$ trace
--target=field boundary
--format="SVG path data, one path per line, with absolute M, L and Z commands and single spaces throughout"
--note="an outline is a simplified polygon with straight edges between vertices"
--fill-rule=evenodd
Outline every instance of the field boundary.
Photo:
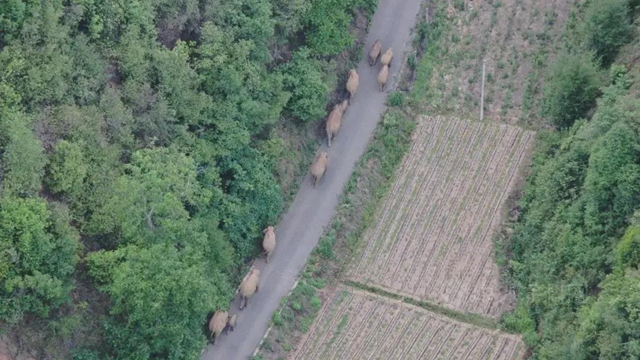
M 422 300 L 418 300 L 408 295 L 406 295 L 375 286 L 363 284 L 352 280 L 342 280 L 340 285 L 366 292 L 376 296 L 399 301 L 399 302 L 426 310 L 445 317 L 454 320 L 479 327 L 489 330 L 498 330 L 505 333 L 516 334 L 512 332 L 506 331 L 497 320 L 477 314 L 468 312 L 463 312 L 438 304 L 428 301 Z
M 499 359 L 522 359 L 526 352 L 526 347 L 519 335 L 502 331 L 498 329 L 490 329 L 466 322 L 381 294 L 374 293 L 340 282 L 330 293 L 311 329 L 299 342 L 295 351 L 288 355 L 286 359 L 316 359 L 321 358 L 340 359 L 348 353 L 354 358 L 370 358 L 377 351 L 378 356 L 402 349 L 401 358 L 422 358 L 426 354 L 437 355 L 441 358 L 450 358 L 454 357 L 464 359 L 486 358 Z M 379 339 L 381 343 L 374 344 L 375 339 Z M 381 337 L 382 332 L 391 335 Z

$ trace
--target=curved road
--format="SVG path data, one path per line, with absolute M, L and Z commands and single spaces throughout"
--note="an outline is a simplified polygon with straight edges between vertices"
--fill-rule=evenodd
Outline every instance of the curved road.
M 373 18 L 364 49 L 364 57 L 357 66 L 360 80 L 358 93 L 345 114 L 342 126 L 330 149 L 325 146 L 321 149 L 329 154 L 328 170 L 315 190 L 308 174 L 295 199 L 282 221 L 276 228 L 277 246 L 268 265 L 263 258 L 256 260 L 255 265 L 261 271 L 260 292 L 254 295 L 247 308 L 239 313 L 237 298 L 231 305 L 231 312 L 238 313 L 238 322 L 234 332 L 221 336 L 214 346 L 209 345 L 202 356 L 202 360 L 225 360 L 248 359 L 253 353 L 266 331 L 273 313 L 278 309 L 282 297 L 286 296 L 294 284 L 307 259 L 332 217 L 345 184 L 352 172 L 355 164 L 364 152 L 385 107 L 386 94 L 393 86 L 395 78 L 400 70 L 405 44 L 409 45 L 411 29 L 415 22 L 422 0 L 379 0 L 378 8 Z M 376 39 L 381 39 L 383 52 L 392 45 L 395 55 L 392 63 L 386 92 L 380 92 L 376 80 L 380 65 L 379 61 L 373 68 L 368 65 L 367 56 L 369 49 Z

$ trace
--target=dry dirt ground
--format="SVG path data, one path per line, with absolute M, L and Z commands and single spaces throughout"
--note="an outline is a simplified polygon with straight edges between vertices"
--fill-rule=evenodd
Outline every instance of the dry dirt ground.
M 547 125 L 539 116 L 539 101 L 542 85 L 542 71 L 555 56 L 553 46 L 562 36 L 567 18 L 574 0 L 449 0 L 447 9 L 449 29 L 442 51 L 429 83 L 434 95 L 428 103 L 427 113 L 448 113 L 463 118 L 478 119 L 481 88 L 482 62 L 486 58 L 485 117 L 496 121 L 514 124 L 519 123 L 528 127 L 539 128 Z
M 477 327 L 453 320 L 411 305 L 347 287 L 342 285 L 323 307 L 314 326 L 288 359 L 382 359 L 386 360 L 399 359 L 445 359 L 449 360 L 482 359 L 508 360 L 522 359 L 525 353 L 525 347 L 517 337 Z
M 460 311 L 467 311 L 494 318 L 499 317 L 509 306 L 511 295 L 500 290 L 499 271 L 493 260 L 493 238 L 502 221 L 504 202 L 519 178 L 519 170 L 528 158 L 535 133 L 510 125 L 461 120 L 442 117 L 424 117 L 418 123 L 413 135 L 413 144 L 396 173 L 396 180 L 380 207 L 373 225 L 364 233 L 364 247 L 359 258 L 354 259 L 346 275 L 351 280 L 421 300 L 425 300 Z

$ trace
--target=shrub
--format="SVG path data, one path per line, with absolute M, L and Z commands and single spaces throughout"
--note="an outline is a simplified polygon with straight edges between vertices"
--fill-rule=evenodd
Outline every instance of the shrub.
M 578 55 L 572 55 L 565 53 L 559 55 L 556 62 L 553 66 L 544 91 L 544 104 L 543 112 L 552 119 L 559 128 L 568 128 L 578 119 L 586 116 L 588 111 L 594 106 L 598 95 L 600 82 L 597 69 L 590 56 Z
M 620 269 L 624 269 L 628 267 L 638 267 L 640 264 L 640 226 L 636 225 L 637 226 L 630 226 L 627 230 L 621 241 L 618 244 L 615 251 L 616 255 L 616 267 Z
M 305 32 L 307 42 L 313 53 L 320 55 L 333 55 L 338 53 L 352 44 L 354 40 L 353 36 L 349 32 L 349 26 L 353 17 L 350 12 L 352 5 L 350 1 L 338 0 L 319 0 L 313 2 L 312 6 L 305 16 L 306 31 Z
M 584 35 L 588 46 L 602 62 L 602 66 L 607 66 L 612 63 L 617 55 L 619 48 L 628 42 L 633 29 L 631 22 L 628 0 L 600 0 L 591 2 L 586 11 L 586 17 L 584 27 Z
M 285 77 L 284 81 L 285 89 L 291 93 L 292 95 L 285 108 L 295 117 L 305 122 L 313 121 L 325 115 L 325 106 L 328 99 L 329 88 L 323 79 L 323 73 L 319 61 L 311 58 L 309 49 L 303 48 L 294 53 L 292 61 L 284 66 L 282 70 Z
M 228 304 L 231 288 L 220 273 L 206 270 L 203 264 L 203 255 L 200 249 L 187 246 L 178 251 L 174 245 L 159 244 L 148 248 L 130 246 L 111 251 L 101 251 L 92 253 L 88 258 L 89 271 L 92 276 L 100 273 L 100 282 L 107 278 L 107 283 L 99 286 L 100 290 L 109 295 L 112 305 L 109 316 L 104 322 L 107 339 L 118 359 L 148 359 L 152 358 L 175 359 L 195 359 L 199 353 L 205 340 L 200 324 L 211 309 L 221 308 Z
M 4 171 L 4 177 L 0 183 L 0 189 L 17 195 L 35 195 L 40 190 L 42 178 L 46 161 L 41 142 L 33 133 L 28 125 L 31 120 L 21 112 L 10 112 L 0 114 L 0 149 L 3 149 L 1 169 Z
M 400 92 L 392 92 L 388 97 L 387 102 L 389 106 L 394 106 L 398 107 L 403 105 L 404 103 L 404 95 Z
M 68 224 L 68 216 L 59 208 L 48 209 L 45 201 L 39 198 L 5 198 L 0 203 L 0 275 L 0 319 L 10 323 L 16 323 L 22 320 L 24 313 L 35 313 L 41 316 L 47 316 L 50 311 L 69 299 L 71 285 L 69 280 L 77 261 L 76 250 L 78 246 L 78 236 Z
M 55 145 L 55 152 L 52 158 L 49 166 L 49 170 L 51 175 L 48 179 L 49 186 L 55 193 L 66 192 L 80 188 L 83 180 L 86 175 L 88 167 L 85 161 L 82 149 L 78 144 L 69 142 L 62 140 Z

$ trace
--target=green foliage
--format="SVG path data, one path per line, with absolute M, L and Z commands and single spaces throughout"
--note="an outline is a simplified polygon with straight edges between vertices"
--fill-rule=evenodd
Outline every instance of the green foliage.
M 282 193 L 275 174 L 282 174 L 281 166 L 290 124 L 310 123 L 324 116 L 336 61 L 326 54 L 336 54 L 353 42 L 348 30 L 357 7 L 372 13 L 375 1 L 246 0 L 72 1 L 46 0 L 29 2 L 0 0 L 0 199 L 1 203 L 0 291 L 2 320 L 16 325 L 26 313 L 48 314 L 69 299 L 70 283 L 78 281 L 84 286 L 73 295 L 78 304 L 93 301 L 97 286 L 111 302 L 106 315 L 87 313 L 102 322 L 105 339 L 95 334 L 94 324 L 67 325 L 80 318 L 74 315 L 75 304 L 69 304 L 45 323 L 53 333 L 51 347 L 60 342 L 60 358 L 196 358 L 202 344 L 202 324 L 208 312 L 227 305 L 244 262 L 258 251 L 263 227 L 275 223 L 282 208 Z M 79 237 L 90 267 L 75 268 Z M 69 349 L 69 339 L 89 349 Z M 304 126 L 296 126 L 294 132 L 306 133 Z M 329 9 L 334 16 L 320 16 Z M 93 282 L 86 282 L 88 271 Z
M 70 277 L 77 261 L 78 235 L 68 224 L 68 218 L 62 208 L 58 207 L 48 210 L 45 200 L 39 199 L 26 199 L 6 197 L 0 200 L 0 319 L 10 323 L 16 323 L 21 320 L 24 314 L 30 312 L 45 316 L 54 308 L 69 299 Z
M 628 0 L 601 0 L 590 2 L 586 10 L 583 35 L 589 48 L 593 50 L 604 66 L 611 64 L 617 55 L 620 47 L 630 41 L 633 28 L 631 21 L 631 14 Z
M 388 112 L 384 115 L 381 127 L 375 135 L 379 140 L 375 142 L 365 156 L 365 160 L 371 157 L 381 160 L 382 172 L 385 177 L 391 176 L 396 166 L 399 162 L 410 145 L 410 137 L 412 132 L 415 127 L 415 122 L 408 118 L 406 114 L 397 109 Z
M 305 17 L 306 37 L 310 48 L 315 54 L 322 55 L 329 55 L 336 54 L 352 44 L 354 40 L 353 36 L 347 31 L 352 18 L 350 14 L 345 11 L 348 6 L 348 2 L 335 0 L 320 0 L 314 2 Z
M 28 126 L 29 120 L 25 115 L 18 112 L 11 112 L 11 110 L 6 114 L 0 113 L 0 147 L 3 148 L 1 169 L 4 173 L 1 185 L 6 192 L 18 195 L 32 195 L 36 194 L 40 191 L 42 178 L 46 161 L 40 140 L 36 138 Z
M 640 203 L 640 136 L 635 119 L 640 115 L 635 96 L 629 92 L 627 81 L 616 81 L 604 90 L 590 122 L 579 121 L 562 134 L 541 137 L 538 151 L 534 157 L 532 170 L 519 205 L 522 212 L 506 252 L 511 255 L 508 265 L 508 277 L 518 290 L 518 302 L 515 312 L 503 318 L 505 326 L 522 333 L 528 344 L 533 347 L 535 357 L 550 359 L 568 358 L 573 359 L 636 359 L 639 337 L 636 312 L 638 288 L 637 274 L 630 270 L 638 264 L 636 224 L 629 221 Z
M 219 165 L 222 178 L 222 186 L 228 194 L 222 201 L 220 211 L 220 218 L 222 225 L 237 253 L 243 259 L 255 254 L 258 247 L 262 229 L 268 224 L 274 224 L 277 218 L 277 214 L 282 210 L 282 194 L 279 186 L 273 175 L 264 164 L 260 154 L 255 150 L 249 148 L 232 156 L 221 158 Z
M 311 58 L 310 53 L 308 49 L 302 48 L 295 52 L 291 61 L 283 66 L 282 71 L 285 77 L 285 89 L 291 93 L 291 97 L 286 107 L 292 116 L 305 122 L 315 121 L 325 115 L 325 106 L 329 96 L 329 86 L 324 82 L 320 61 Z
M 20 0 L 7 0 L 0 3 L 0 44 L 9 40 L 15 35 L 21 27 L 26 15 L 26 4 Z
M 550 72 L 544 91 L 544 113 L 549 116 L 559 128 L 568 128 L 577 120 L 586 116 L 588 111 L 594 106 L 600 84 L 597 69 L 590 56 L 561 53 L 558 57 Z
M 82 349 L 72 350 L 72 360 L 100 360 L 100 358 L 98 352 L 94 350 Z
M 404 96 L 402 92 L 393 92 L 388 96 L 387 101 L 388 105 L 394 107 L 399 107 L 404 105 L 404 100 L 405 100 Z
M 332 232 L 323 236 L 320 240 L 315 250 L 314 251 L 321 256 L 324 260 L 330 260 L 334 259 L 333 245 L 335 244 L 335 232 Z
M 355 38 L 349 32 L 349 26 L 353 18 L 352 11 L 355 8 L 363 5 L 371 7 L 372 0 L 367 3 L 362 1 L 354 0 L 345 1 L 337 0 L 319 0 L 313 2 L 304 19 L 306 40 L 309 47 L 314 54 L 319 55 L 335 55 L 353 44 Z
M 304 0 L 271 0 L 274 8 L 274 17 L 276 21 L 276 31 L 279 40 L 283 42 L 298 32 L 303 27 L 303 20 L 306 14 L 312 6 L 312 2 Z
M 640 225 L 635 225 L 629 227 L 616 248 L 616 260 L 615 264 L 618 269 L 625 269 L 631 267 L 637 268 L 640 264 Z
M 49 165 L 50 177 L 47 178 L 50 187 L 55 193 L 68 192 L 80 189 L 83 181 L 87 173 L 88 167 L 84 158 L 82 147 L 76 143 L 72 143 L 62 140 L 56 144 L 54 154 Z
M 601 359 L 606 360 L 629 359 L 637 359 L 640 355 L 640 309 L 640 273 L 636 270 L 630 270 L 623 274 L 609 275 L 601 285 L 602 291 L 594 303 L 585 305 L 580 311 L 578 320 L 579 324 L 575 342 L 573 346 L 574 352 L 572 359 Z
M 110 295 L 112 304 L 106 330 L 109 342 L 117 359 L 148 358 L 181 359 L 195 359 L 205 341 L 201 326 L 208 312 L 214 309 L 226 307 L 232 293 L 231 288 L 221 273 L 208 273 L 203 266 L 202 255 L 198 248 L 187 246 L 179 250 L 171 245 L 159 244 L 144 248 L 133 246 L 124 247 L 112 252 L 97 252 L 90 255 L 88 259 L 91 274 L 107 282 L 99 288 Z
M 210 192 L 200 186 L 196 178 L 195 162 L 175 148 L 156 148 L 143 150 L 134 153 L 130 164 L 125 167 L 125 172 L 115 183 L 112 196 L 94 216 L 92 220 L 92 228 L 95 233 L 108 233 L 117 231 L 121 236 L 121 241 L 125 243 L 150 243 L 164 240 L 179 241 L 173 237 L 185 230 L 176 226 L 180 223 L 186 224 L 190 214 L 185 206 L 196 209 L 203 208 L 211 197 Z M 182 241 L 188 241 L 193 239 L 178 239 Z

